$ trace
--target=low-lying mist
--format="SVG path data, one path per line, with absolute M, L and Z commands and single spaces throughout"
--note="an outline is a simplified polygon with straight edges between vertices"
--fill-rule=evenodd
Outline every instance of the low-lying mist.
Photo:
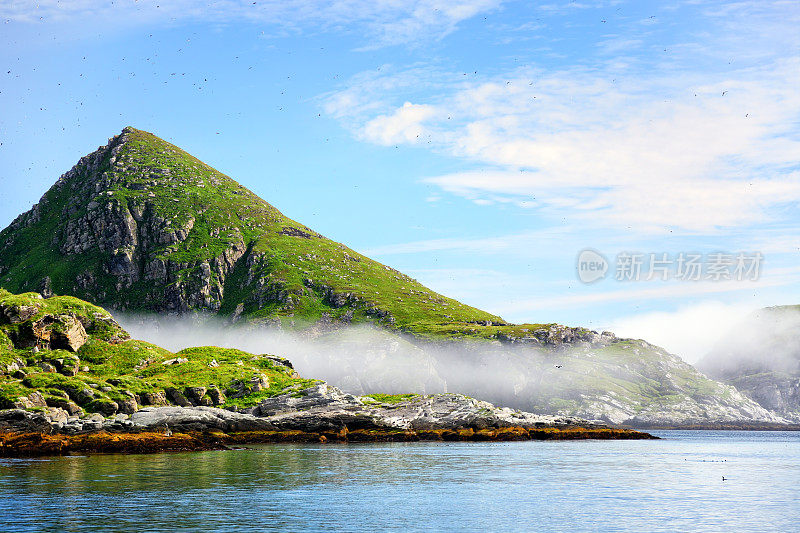
M 322 379 L 352 394 L 389 393 L 427 393 L 456 392 L 514 407 L 535 409 L 543 392 L 540 388 L 545 382 L 550 389 L 560 376 L 570 374 L 573 359 L 564 354 L 558 355 L 528 347 L 510 348 L 494 344 L 464 341 L 416 344 L 401 335 L 366 325 L 343 327 L 325 333 L 313 335 L 260 326 L 238 326 L 212 318 L 200 316 L 188 317 L 140 316 L 123 314 L 115 316 L 122 326 L 135 338 L 148 341 L 173 351 L 189 347 L 210 345 L 238 349 L 257 354 L 267 353 L 288 358 L 302 376 Z
M 312 329 L 299 332 L 261 325 L 236 325 L 203 315 L 177 317 L 118 315 L 117 320 L 135 337 L 174 351 L 189 347 L 210 345 L 238 349 L 257 354 L 270 354 L 288 358 L 302 377 L 322 379 L 351 394 L 360 395 L 375 393 L 429 393 L 456 392 L 504 406 L 546 414 L 559 413 L 619 423 L 638 415 L 644 405 L 656 413 L 664 398 L 684 397 L 690 404 L 697 395 L 697 412 L 701 412 L 715 401 L 713 397 L 702 397 L 697 391 L 707 389 L 704 378 L 683 361 L 639 342 L 626 342 L 606 350 L 601 345 L 576 344 L 544 349 L 532 345 L 462 340 L 425 341 L 368 325 L 344 326 L 322 331 Z M 757 332 L 743 330 L 728 339 L 747 355 L 763 345 Z M 723 360 L 734 356 L 723 350 Z
M 718 339 L 708 355 L 698 363 L 699 369 L 718 379 L 728 379 L 747 374 L 754 374 L 764 372 L 774 372 L 800 376 L 800 307 L 774 307 L 762 309 L 749 314 L 742 320 L 730 325 L 726 333 Z

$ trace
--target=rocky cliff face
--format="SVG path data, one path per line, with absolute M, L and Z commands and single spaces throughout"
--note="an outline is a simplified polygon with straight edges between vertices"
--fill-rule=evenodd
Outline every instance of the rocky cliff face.
M 743 323 L 735 326 L 697 366 L 710 377 L 732 385 L 762 406 L 795 423 L 800 423 L 800 306 L 781 306 L 762 309 L 752 315 Z
M 423 355 L 417 368 L 424 374 L 426 360 L 449 390 L 535 413 L 557 414 L 637 427 L 742 424 L 780 424 L 786 422 L 785 418 L 738 391 L 734 386 L 709 379 L 678 357 L 642 340 L 620 339 L 607 332 L 602 334 L 553 326 L 545 338 L 551 339 L 546 343 L 538 344 L 523 342 L 464 342 L 417 344 Z M 323 377 L 338 383 L 332 376 L 322 373 Z
M 30 290 L 75 295 L 116 309 L 184 313 L 198 311 L 222 315 L 232 320 L 277 318 L 292 321 L 375 321 L 396 327 L 412 327 L 420 323 L 485 324 L 500 323 L 501 319 L 432 292 L 409 277 L 365 257 L 282 215 L 278 210 L 242 186 L 173 145 L 139 129 L 125 128 L 122 133 L 84 158 L 62 176 L 31 210 L 21 215 L 0 234 L 0 285 L 16 292 Z

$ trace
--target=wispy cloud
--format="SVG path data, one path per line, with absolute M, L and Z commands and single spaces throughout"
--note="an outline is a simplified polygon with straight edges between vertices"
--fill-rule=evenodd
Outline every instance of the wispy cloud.
M 361 0 L 215 0 L 208 2 L 196 2 L 192 0 L 146 0 L 100 3 L 90 0 L 39 0 L 41 1 L 0 2 L 0 17 L 6 20 L 30 23 L 53 22 L 80 22 L 84 25 L 100 21 L 110 25 L 133 26 L 164 21 L 199 20 L 218 23 L 237 22 L 252 22 L 292 30 L 303 29 L 348 31 L 357 32 L 366 38 L 364 48 L 413 43 L 421 39 L 438 39 L 454 31 L 460 22 L 498 7 L 502 0 L 467 0 L 456 3 L 443 0 L 413 0 L 402 2 L 391 0 L 365 1 Z
M 614 37 L 599 42 L 598 57 L 584 64 L 553 70 L 531 67 L 517 68 L 488 78 L 425 68 L 363 73 L 341 91 L 327 96 L 326 109 L 350 127 L 358 137 L 378 144 L 417 143 L 473 163 L 475 170 L 426 177 L 427 182 L 481 204 L 511 202 L 560 217 L 566 214 L 601 224 L 648 232 L 708 233 L 781 221 L 786 211 L 800 203 L 800 134 L 796 128 L 800 117 L 800 57 L 796 53 L 800 38 L 788 36 L 781 12 L 791 12 L 789 5 L 777 1 L 764 10 L 747 3 L 724 11 L 738 23 L 722 18 L 711 33 L 693 42 L 676 43 L 671 57 L 647 63 L 622 60 L 619 54 L 642 45 L 637 35 L 626 39 Z M 768 27 L 773 22 L 782 42 L 792 41 L 796 46 L 778 51 L 767 44 L 734 42 L 732 35 L 752 14 Z M 705 68 L 706 63 L 720 61 L 715 39 L 726 43 L 728 55 L 743 51 L 742 65 L 713 70 Z M 719 5 L 712 4 L 706 16 L 717 21 Z M 704 45 L 709 52 L 695 60 Z
M 421 134 L 439 150 L 486 166 L 482 170 L 432 177 L 426 180 L 449 192 L 484 201 L 495 201 L 502 197 L 545 209 L 568 210 L 606 223 L 646 230 L 670 227 L 695 232 L 707 232 L 723 227 L 743 226 L 768 220 L 776 207 L 800 201 L 800 182 L 796 168 L 800 142 L 792 127 L 800 115 L 800 61 L 792 58 L 725 78 L 703 80 L 700 76 L 659 77 L 616 82 L 605 73 L 576 70 L 553 73 L 520 70 L 498 79 L 456 88 L 452 93 L 432 98 L 433 103 L 406 104 L 364 121 L 357 134 L 379 144 L 418 142 Z M 360 103 L 353 116 L 372 110 L 369 104 Z
M 630 282 L 630 288 L 593 292 L 583 292 L 552 297 L 546 299 L 520 300 L 510 303 L 503 308 L 506 313 L 522 313 L 540 309 L 567 308 L 582 305 L 592 305 L 613 302 L 646 301 L 657 299 L 684 299 L 690 297 L 696 298 L 703 295 L 729 293 L 792 285 L 798 282 L 800 268 L 775 269 L 772 274 L 755 281 L 725 281 L 683 282 L 677 281 L 661 282 L 656 286 L 644 288 L 637 282 Z
M 584 237 L 575 239 L 576 228 L 563 225 L 555 227 L 548 227 L 538 230 L 485 237 L 459 238 L 444 238 L 423 240 L 379 246 L 360 251 L 366 255 L 376 257 L 409 254 L 438 252 L 442 251 L 492 255 L 501 252 L 514 252 L 519 251 L 529 257 L 548 252 L 554 246 L 563 244 L 567 238 L 570 242 L 570 246 L 574 246 L 576 250 L 587 245 Z

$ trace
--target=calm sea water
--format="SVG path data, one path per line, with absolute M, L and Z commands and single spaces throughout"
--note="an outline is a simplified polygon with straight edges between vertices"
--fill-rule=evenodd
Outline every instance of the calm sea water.
M 237 531 L 404 531 L 427 530 L 450 531 L 800 531 L 800 432 L 737 432 L 663 431 L 661 441 L 618 441 L 332 445 L 270 445 L 230 451 L 149 455 L 101 455 L 40 460 L 0 460 L 0 530 L 5 532 L 32 531 Z

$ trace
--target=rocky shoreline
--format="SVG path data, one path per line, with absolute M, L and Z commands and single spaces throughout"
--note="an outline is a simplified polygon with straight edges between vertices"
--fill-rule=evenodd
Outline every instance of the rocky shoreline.
M 499 407 L 458 394 L 408 395 L 398 401 L 384 402 L 368 397 L 355 397 L 325 383 L 318 383 L 298 393 L 285 394 L 266 399 L 250 408 L 237 411 L 203 406 L 169 406 L 145 407 L 129 415 L 121 414 L 106 418 L 96 413 L 82 418 L 70 417 L 58 407 L 42 411 L 10 409 L 0 411 L 0 456 L 60 455 L 81 452 L 147 453 L 151 452 L 218 449 L 233 445 L 280 442 L 373 442 L 434 440 L 451 441 L 488 441 L 574 439 L 650 439 L 651 435 L 633 430 L 614 428 L 575 418 L 538 415 Z
M 217 450 L 251 444 L 286 443 L 363 443 L 386 442 L 449 441 L 494 441 L 619 439 L 636 440 L 657 438 L 646 433 L 625 429 L 601 428 L 555 428 L 529 429 L 518 427 L 475 430 L 469 428 L 458 430 L 362 430 L 334 432 L 272 431 L 252 431 L 228 433 L 217 431 L 204 431 L 174 432 L 170 434 L 147 432 L 119 432 L 99 431 L 74 435 L 12 432 L 0 432 L 0 457 L 27 457 L 69 455 L 79 453 L 150 453 Z

